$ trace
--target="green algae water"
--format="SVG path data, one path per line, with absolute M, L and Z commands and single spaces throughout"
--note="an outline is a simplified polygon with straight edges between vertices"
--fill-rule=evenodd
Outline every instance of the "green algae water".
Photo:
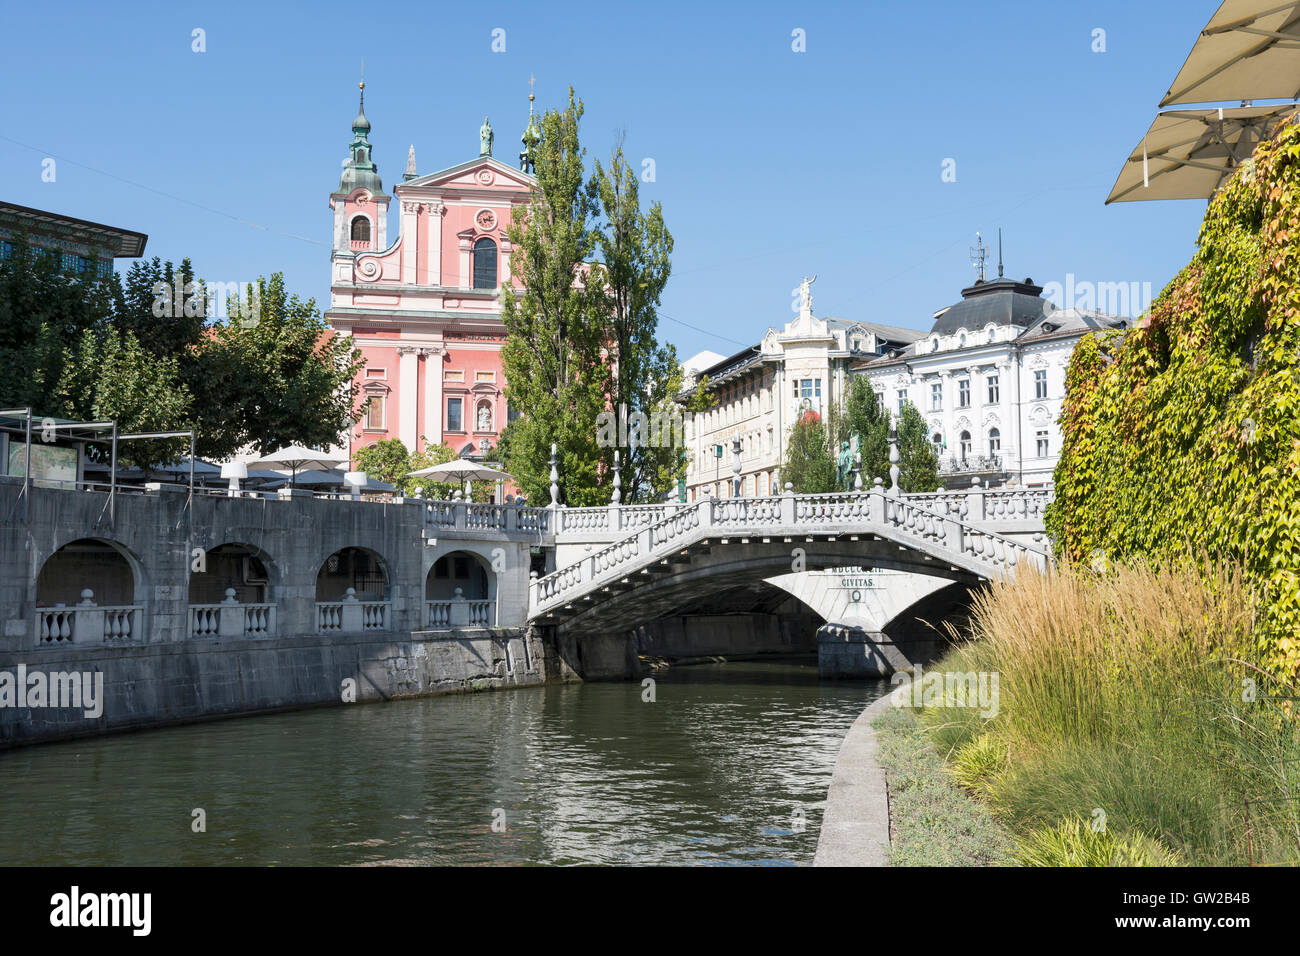
M 814 855 L 828 786 L 841 740 L 864 706 L 889 689 L 885 683 L 821 682 L 812 663 L 737 662 L 671 668 L 657 676 L 652 703 L 640 683 L 596 683 L 349 706 L 222 721 L 0 752 L 0 864 L 9 865 L 726 865 L 805 865 Z

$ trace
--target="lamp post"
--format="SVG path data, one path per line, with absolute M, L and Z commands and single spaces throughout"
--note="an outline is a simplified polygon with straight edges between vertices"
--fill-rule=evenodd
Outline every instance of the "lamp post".
M 741 472 L 742 468 L 741 459 L 741 442 L 739 436 L 733 438 L 732 444 L 734 483 L 733 490 L 733 497 L 740 497 L 741 493 Z

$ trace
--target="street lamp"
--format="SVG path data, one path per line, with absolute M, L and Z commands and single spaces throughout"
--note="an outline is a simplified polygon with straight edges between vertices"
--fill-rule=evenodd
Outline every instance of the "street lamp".
M 741 459 L 741 442 L 739 436 L 733 438 L 732 445 L 734 482 L 733 497 L 739 497 L 741 494 L 741 472 L 742 468 Z

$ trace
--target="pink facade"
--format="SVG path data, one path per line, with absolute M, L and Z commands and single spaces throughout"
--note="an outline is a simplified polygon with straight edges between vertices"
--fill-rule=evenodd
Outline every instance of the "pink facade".
M 351 336 L 367 362 L 357 381 L 367 410 L 350 434 L 349 453 L 384 438 L 398 438 L 412 451 L 444 441 L 462 456 L 484 457 L 484 445 L 494 450 L 508 417 L 500 352 L 505 336 L 499 305 L 500 285 L 510 281 L 511 244 L 505 233 L 515 209 L 529 201 L 533 177 L 485 155 L 433 174 L 416 176 L 413 150 L 402 182 L 386 196 L 369 155 L 369 125 L 362 111 L 354 122 L 355 139 L 339 190 L 329 197 L 334 216 L 331 262 L 331 303 L 325 319 L 337 330 Z

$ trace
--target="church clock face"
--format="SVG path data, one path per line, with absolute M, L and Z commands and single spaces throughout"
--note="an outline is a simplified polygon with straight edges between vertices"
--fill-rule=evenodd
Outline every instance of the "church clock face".
M 476 214 L 475 221 L 480 230 L 489 231 L 495 228 L 497 220 L 495 215 L 491 210 L 485 209 L 480 211 Z

